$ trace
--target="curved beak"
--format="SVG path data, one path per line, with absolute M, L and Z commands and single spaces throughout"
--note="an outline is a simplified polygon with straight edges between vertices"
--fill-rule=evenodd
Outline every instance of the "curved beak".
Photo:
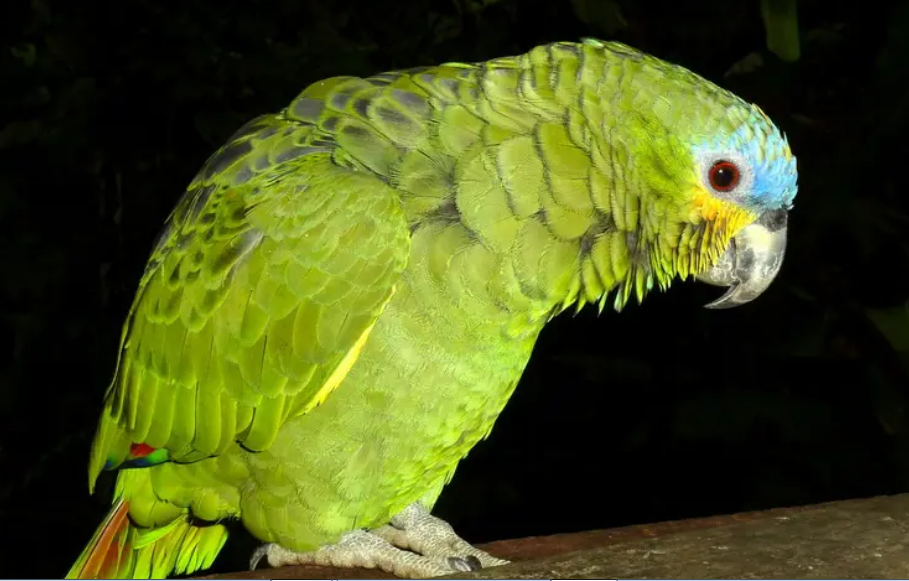
M 784 210 L 774 210 L 761 215 L 755 222 L 742 228 L 730 243 L 725 253 L 709 271 L 696 276 L 696 280 L 719 286 L 728 286 L 728 290 L 721 297 L 704 306 L 711 309 L 731 308 L 745 304 L 756 298 L 768 288 L 777 275 L 782 265 L 786 246 L 788 213 Z

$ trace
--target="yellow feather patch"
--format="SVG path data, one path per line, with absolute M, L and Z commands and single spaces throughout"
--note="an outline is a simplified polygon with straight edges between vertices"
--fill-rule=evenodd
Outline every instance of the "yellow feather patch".
M 697 210 L 698 214 L 703 220 L 712 222 L 716 219 L 724 204 L 729 204 L 709 194 L 705 189 L 696 186 L 693 198 L 693 207 Z
M 350 371 L 360 354 L 368 339 L 368 338 L 378 319 L 367 327 L 341 361 L 334 371 L 303 409 L 302 414 L 307 414 L 310 410 L 324 402 L 328 395 L 337 388 Z M 396 290 L 394 286 L 389 294 L 389 300 Z
M 698 274 L 708 269 L 715 261 L 742 227 L 754 221 L 757 215 L 729 201 L 720 199 L 712 195 L 701 187 L 696 187 L 692 199 L 692 206 L 697 218 L 706 223 L 703 237 L 697 254 L 690 270 L 690 274 Z

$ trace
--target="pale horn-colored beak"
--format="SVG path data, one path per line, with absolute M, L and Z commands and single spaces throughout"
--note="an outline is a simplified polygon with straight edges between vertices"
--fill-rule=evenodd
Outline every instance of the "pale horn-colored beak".
M 711 269 L 704 273 L 696 276 L 696 280 L 719 286 L 729 287 L 724 295 L 704 307 L 712 309 L 732 308 L 752 301 L 765 291 L 776 277 L 782 265 L 786 246 L 788 213 L 784 210 L 774 210 L 765 213 L 752 223 L 742 228 L 730 243 L 725 253 Z

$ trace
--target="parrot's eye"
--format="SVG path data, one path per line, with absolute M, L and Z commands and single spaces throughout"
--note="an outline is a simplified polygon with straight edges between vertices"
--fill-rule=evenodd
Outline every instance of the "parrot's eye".
M 728 192 L 735 188 L 739 183 L 741 176 L 739 168 L 733 162 L 726 160 L 718 160 L 709 169 L 708 175 L 711 187 L 720 192 Z

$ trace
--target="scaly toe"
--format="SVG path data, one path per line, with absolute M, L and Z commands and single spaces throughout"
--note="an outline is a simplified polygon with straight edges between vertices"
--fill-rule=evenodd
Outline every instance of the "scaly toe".
M 397 547 L 415 552 L 428 557 L 437 557 L 455 559 L 459 571 L 468 571 L 507 564 L 508 561 L 496 558 L 481 550 L 474 547 L 458 536 L 447 522 L 431 515 L 427 509 L 418 503 L 412 503 L 392 519 L 390 524 L 371 530 L 377 535 Z
M 361 530 L 346 533 L 336 544 L 324 546 L 314 551 L 306 552 L 295 552 L 276 544 L 267 544 L 256 549 L 250 561 L 252 569 L 266 556 L 270 567 L 279 567 L 288 565 L 307 564 L 345 568 L 377 568 L 403 578 L 422 579 L 471 570 L 478 564 L 469 558 L 454 557 L 448 558 L 421 555 L 398 548 L 373 533 Z

